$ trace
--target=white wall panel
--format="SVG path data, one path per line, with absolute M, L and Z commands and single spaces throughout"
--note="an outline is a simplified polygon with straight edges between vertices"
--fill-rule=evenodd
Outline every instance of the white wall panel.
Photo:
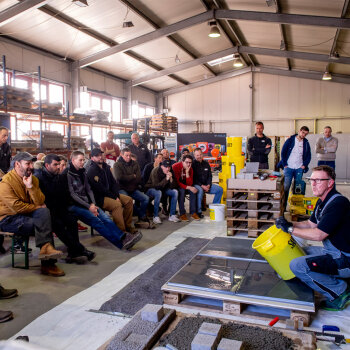
M 156 105 L 156 94 L 155 94 L 150 91 L 141 88 L 135 87 L 137 88 L 133 88 L 132 93 L 132 99 L 135 100 L 139 101 L 139 103 L 144 103 L 155 107 Z

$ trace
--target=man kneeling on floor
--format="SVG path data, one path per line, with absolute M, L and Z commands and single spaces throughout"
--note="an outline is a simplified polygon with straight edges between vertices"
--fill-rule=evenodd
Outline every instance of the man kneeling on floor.
M 139 235 L 134 235 L 121 231 L 101 208 L 97 207 L 93 193 L 89 184 L 84 165 L 85 158 L 83 153 L 79 151 L 73 151 L 71 157 L 71 161 L 67 169 L 67 175 L 70 194 L 73 204 L 67 208 L 70 211 L 78 217 L 78 219 L 95 229 L 105 238 L 118 248 L 123 249 L 130 249 L 140 239 Z
M 289 223 L 282 217 L 276 220 L 276 226 L 298 238 L 316 241 L 322 241 L 323 247 L 310 246 L 304 249 L 308 255 L 291 260 L 290 267 L 293 273 L 301 280 L 313 289 L 326 297 L 321 303 L 320 307 L 326 310 L 336 311 L 343 310 L 350 302 L 350 288 L 345 279 L 350 277 L 350 238 L 349 231 L 350 203 L 348 199 L 336 191 L 335 186 L 335 181 L 336 175 L 334 169 L 326 165 L 321 165 L 313 169 L 310 179 L 313 194 L 319 198 L 313 213 L 308 221 Z
M 12 159 L 13 169 L 3 177 L 0 183 L 0 229 L 5 232 L 12 232 L 20 236 L 24 236 L 35 235 L 35 240 L 36 246 L 40 248 L 39 258 L 41 261 L 41 272 L 46 275 L 56 276 L 62 276 L 66 273 L 55 265 L 55 259 L 63 255 L 61 251 L 56 250 L 53 245 L 53 241 L 50 212 L 44 203 L 45 198 L 39 187 L 39 181 L 33 174 L 33 162 L 37 159 L 27 152 L 20 152 Z
M 68 255 L 66 259 L 66 263 L 72 263 L 83 264 L 94 259 L 95 253 L 85 248 L 79 241 L 79 236 L 77 218 L 72 213 L 68 211 L 68 207 L 70 200 L 70 196 L 68 188 L 67 173 L 59 174 L 60 168 L 60 157 L 55 154 L 48 154 L 45 158 L 43 168 L 34 172 L 39 180 L 39 185 L 41 190 L 45 196 L 45 205 L 49 208 L 51 216 L 52 228 L 57 237 L 66 245 L 68 251 Z
M 91 156 L 91 162 L 87 170 L 87 176 L 98 206 L 111 213 L 114 222 L 120 230 L 135 234 L 140 234 L 132 225 L 133 203 L 133 199 L 130 197 L 119 193 L 119 185 L 112 175 L 111 168 L 103 159 L 103 153 L 100 149 L 96 148 L 91 151 L 90 158 Z M 140 240 L 143 235 L 139 235 Z

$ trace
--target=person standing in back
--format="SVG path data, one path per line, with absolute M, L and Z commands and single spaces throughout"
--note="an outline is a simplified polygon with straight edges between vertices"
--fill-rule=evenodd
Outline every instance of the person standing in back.
M 332 136 L 332 129 L 329 125 L 324 128 L 324 136 L 319 138 L 315 146 L 318 162 L 317 166 L 323 165 L 327 165 L 331 167 L 335 170 L 335 165 L 336 153 L 338 146 L 338 139 Z

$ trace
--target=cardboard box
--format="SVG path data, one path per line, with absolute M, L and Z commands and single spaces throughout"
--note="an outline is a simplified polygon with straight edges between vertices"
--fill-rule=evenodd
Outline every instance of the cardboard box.
M 263 181 L 259 179 L 234 179 L 230 178 L 229 180 L 228 178 L 228 189 L 238 189 L 259 190 L 281 190 L 282 186 L 281 183 L 281 178 L 273 178 L 271 179 L 269 178 Z

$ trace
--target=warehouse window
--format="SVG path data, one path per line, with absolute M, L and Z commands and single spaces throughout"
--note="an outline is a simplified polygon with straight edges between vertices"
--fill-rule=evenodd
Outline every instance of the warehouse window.
M 15 87 L 19 88 L 28 89 L 28 81 L 23 79 L 15 79 Z
M 92 109 L 101 110 L 101 98 L 100 98 L 96 96 L 91 96 L 91 99 L 90 106 Z
M 52 103 L 60 103 L 64 104 L 64 87 L 61 85 L 54 84 L 50 83 L 49 86 L 49 102 Z
M 117 122 L 121 122 L 121 100 L 116 99 L 112 99 L 112 121 Z
M 32 89 L 34 93 L 34 97 L 37 102 L 39 99 L 39 84 L 37 83 L 32 83 Z M 46 100 L 47 98 L 47 86 L 42 84 L 41 85 L 41 98 L 42 100 Z
M 3 80 L 3 74 L 1 71 L 0 76 L 0 86 L 3 86 L 4 85 Z M 6 73 L 6 84 L 9 85 L 10 77 L 8 73 Z

